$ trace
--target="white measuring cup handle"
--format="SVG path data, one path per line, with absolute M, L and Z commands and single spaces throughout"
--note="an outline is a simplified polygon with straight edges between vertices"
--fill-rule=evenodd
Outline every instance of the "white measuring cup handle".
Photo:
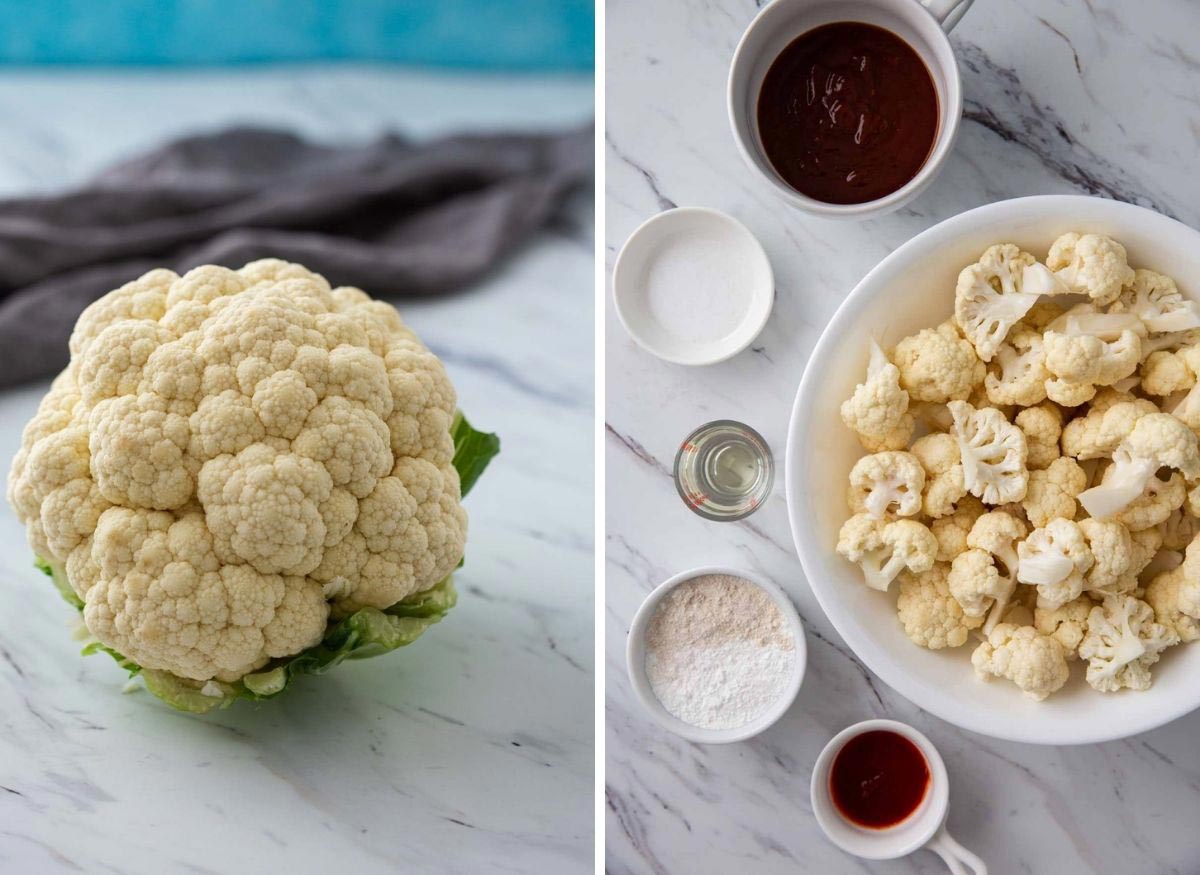
M 975 0 L 919 0 L 940 24 L 945 31 L 949 32 L 956 25 Z
M 940 856 L 954 875 L 987 875 L 988 871 L 986 864 L 975 854 L 964 847 L 951 836 L 943 825 L 926 846 Z

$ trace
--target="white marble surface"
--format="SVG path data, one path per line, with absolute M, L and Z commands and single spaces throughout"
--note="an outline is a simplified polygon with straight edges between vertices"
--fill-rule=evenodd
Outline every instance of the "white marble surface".
M 303 679 L 282 699 L 198 718 L 173 712 L 144 692 L 122 697 L 123 673 L 104 655 L 81 659 L 66 627 L 71 612 L 32 566 L 23 534 L 6 503 L 0 517 L 0 873 L 193 873 L 320 872 L 573 873 L 591 871 L 593 855 L 593 464 L 592 203 L 585 194 L 565 217 L 476 288 L 458 296 L 402 305 L 404 316 L 444 358 L 471 420 L 502 435 L 504 450 L 470 498 L 471 530 L 458 607 L 416 644 L 388 657 L 344 665 L 320 679 Z M 120 75 L 0 73 L 0 113 L 7 121 L 0 143 L 0 193 L 56 188 L 82 178 L 113 158 L 165 135 L 242 120 L 286 124 L 325 139 L 366 137 L 390 125 L 420 137 L 451 129 L 508 126 L 548 127 L 586 122 L 592 115 L 591 81 L 526 77 L 504 80 L 341 68 L 225 73 Z M 0 393 L 0 465 L 5 471 L 44 386 Z
M 885 715 L 915 724 L 939 745 L 951 773 L 950 830 L 1001 873 L 1200 872 L 1200 712 L 1134 739 L 1083 748 L 1042 748 L 987 740 L 924 714 L 868 673 L 833 632 L 807 587 L 790 539 L 781 481 L 762 510 L 742 524 L 711 523 L 691 514 L 678 499 L 668 473 L 678 443 L 695 424 L 725 416 L 756 426 L 781 456 L 793 393 L 818 333 L 855 282 L 884 255 L 917 232 L 970 207 L 1017 195 L 1082 191 L 1137 202 L 1200 226 L 1200 178 L 1195 171 L 1200 132 L 1200 5 L 1180 2 L 979 0 L 952 35 L 963 73 L 967 116 L 955 151 L 937 182 L 907 210 L 876 221 L 842 224 L 810 219 L 784 206 L 743 167 L 728 130 L 723 97 L 727 64 L 741 31 L 756 12 L 754 0 L 689 0 L 657 6 L 653 16 L 632 0 L 610 0 L 607 13 L 606 252 L 609 270 L 619 246 L 640 221 L 672 205 L 703 205 L 729 211 L 760 237 L 775 267 L 778 293 L 774 314 L 753 349 L 720 366 L 692 369 L 660 363 L 632 344 L 607 304 L 606 777 L 608 870 L 613 873 L 945 872 L 942 862 L 926 851 L 895 862 L 869 863 L 846 856 L 823 839 L 810 814 L 808 784 L 815 755 L 836 730 L 861 719 Z M 678 570 L 712 562 L 758 570 L 788 588 L 809 627 L 809 671 L 796 705 L 779 724 L 752 742 L 715 748 L 688 744 L 656 728 L 631 699 L 623 656 L 627 624 L 647 590 Z

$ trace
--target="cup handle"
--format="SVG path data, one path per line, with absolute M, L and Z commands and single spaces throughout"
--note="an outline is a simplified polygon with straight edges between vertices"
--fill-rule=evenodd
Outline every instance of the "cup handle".
M 940 856 L 954 875 L 987 875 L 988 871 L 986 864 L 977 855 L 965 848 L 950 835 L 943 825 L 926 846 L 927 849 L 931 850 Z
M 946 32 L 950 32 L 970 7 L 975 0 L 919 0 L 939 23 Z

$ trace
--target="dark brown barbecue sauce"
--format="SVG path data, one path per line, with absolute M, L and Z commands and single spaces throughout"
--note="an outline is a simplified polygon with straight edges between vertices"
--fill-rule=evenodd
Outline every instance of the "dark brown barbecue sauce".
M 875 200 L 898 190 L 916 176 L 931 152 L 939 127 L 938 97 L 930 72 L 917 52 L 897 35 L 876 26 L 857 22 L 838 22 L 815 28 L 792 41 L 773 62 L 763 82 L 757 105 L 758 130 L 766 156 L 784 181 L 806 196 L 830 204 L 854 204 Z
M 851 738 L 835 756 L 830 773 L 830 788 L 835 807 L 850 821 L 861 826 L 880 829 L 898 824 L 912 814 L 920 805 L 928 789 L 930 774 L 924 755 L 912 742 L 900 734 L 886 730 L 872 730 Z

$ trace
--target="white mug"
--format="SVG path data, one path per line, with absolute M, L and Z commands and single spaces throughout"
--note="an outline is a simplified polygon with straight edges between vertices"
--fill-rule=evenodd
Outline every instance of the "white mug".
M 945 829 L 949 800 L 948 776 L 942 757 L 926 736 L 906 724 L 891 720 L 873 719 L 854 724 L 836 735 L 826 746 L 816 760 L 811 779 L 811 800 L 814 817 L 828 838 L 846 852 L 863 858 L 877 860 L 900 858 L 922 848 L 938 853 L 954 875 L 987 875 L 987 867 L 980 858 L 957 842 Z M 902 735 L 918 748 L 926 760 L 930 776 L 925 796 L 915 811 L 899 824 L 885 829 L 869 829 L 850 823 L 837 811 L 830 788 L 830 772 L 834 758 L 849 740 L 863 733 L 875 730 L 886 730 Z
M 776 0 L 772 0 L 754 17 L 735 50 L 729 74 L 727 98 L 729 118 L 738 149 L 751 170 L 766 181 L 789 203 L 811 214 L 831 218 L 870 218 L 896 210 L 917 196 L 936 176 L 953 148 L 962 114 L 961 82 L 958 65 L 947 35 L 974 0 Z M 829 204 L 804 195 L 784 181 L 764 153 L 757 125 L 757 99 L 767 71 L 784 48 L 800 35 L 819 26 L 840 21 L 859 21 L 876 25 L 900 37 L 918 53 L 931 73 L 939 101 L 939 128 L 931 153 L 917 174 L 901 188 L 875 200 L 853 204 Z

